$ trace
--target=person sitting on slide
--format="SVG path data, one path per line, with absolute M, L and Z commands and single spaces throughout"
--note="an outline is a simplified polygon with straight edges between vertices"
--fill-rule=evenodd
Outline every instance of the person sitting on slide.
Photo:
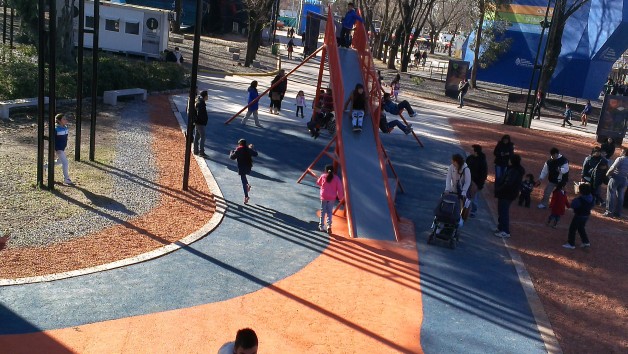
M 330 120 L 334 118 L 333 112 L 334 110 L 334 106 L 332 92 L 331 88 L 327 88 L 324 94 L 319 94 L 319 103 L 318 107 L 313 107 L 316 113 L 313 117 L 311 121 L 307 123 L 308 129 L 312 137 L 317 138 L 320 134 L 320 127 L 325 127 Z
M 344 106 L 344 110 L 349 113 L 352 120 L 353 132 L 360 132 L 362 129 L 363 119 L 366 113 L 368 113 L 368 102 L 363 85 L 358 83 L 355 88 L 350 95 Z M 352 108 L 348 109 L 349 105 Z
M 406 135 L 411 133 L 413 130 L 411 124 L 405 125 L 397 119 L 388 122 L 385 114 L 383 111 L 380 113 L 380 119 L 379 126 L 380 130 L 384 133 L 391 133 L 394 129 L 396 127 L 403 131 Z
M 385 111 L 394 115 L 400 115 L 404 109 L 408 112 L 409 116 L 412 118 L 416 117 L 416 114 L 408 101 L 404 100 L 398 103 L 393 102 L 389 93 L 385 93 L 383 99 L 382 106 Z

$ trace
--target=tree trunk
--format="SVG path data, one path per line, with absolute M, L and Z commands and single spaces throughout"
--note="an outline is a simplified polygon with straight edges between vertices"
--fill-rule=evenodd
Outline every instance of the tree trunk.
M 399 49 L 399 47 L 401 43 L 401 34 L 403 29 L 401 24 L 400 23 L 395 33 L 395 38 L 390 49 L 390 54 L 389 52 L 388 59 L 387 68 L 396 70 L 396 59 Z
M 479 8 L 479 20 L 477 29 L 476 33 L 474 53 L 474 61 L 471 73 L 471 85 L 473 88 L 477 88 L 477 74 L 479 63 L 480 50 L 482 37 L 482 29 L 484 20 L 485 12 L 485 0 L 481 0 L 478 2 Z
M 430 54 L 434 54 L 435 53 L 436 41 L 436 34 L 434 30 L 430 30 L 430 50 Z
M 173 31 L 175 33 L 180 33 L 181 25 L 182 4 L 182 0 L 175 0 L 175 17 L 176 17 L 174 22 Z
M 403 39 L 402 45 L 401 58 L 401 66 L 400 71 L 403 72 L 407 72 L 408 70 L 408 60 L 410 56 L 408 52 L 409 50 L 409 35 L 405 35 Z
M 251 18 L 249 24 L 253 23 L 253 26 L 249 25 L 249 29 L 247 41 L 247 49 L 244 66 L 246 67 L 250 67 L 256 57 L 257 52 L 261 44 L 261 37 L 263 28 L 263 24 L 253 21 Z
M 544 64 L 539 80 L 539 91 L 548 92 L 552 77 L 555 70 L 562 47 L 562 41 L 561 41 L 564 30 L 566 19 L 564 16 L 564 12 L 557 9 L 555 10 L 552 20 L 552 24 L 549 31 L 547 41 L 547 45 Z

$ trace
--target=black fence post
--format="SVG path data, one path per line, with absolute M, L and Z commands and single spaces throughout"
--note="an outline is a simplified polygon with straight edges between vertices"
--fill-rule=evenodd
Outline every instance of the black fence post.
M 78 0 L 78 37 L 77 60 L 77 89 L 76 98 L 77 102 L 76 113 L 75 153 L 75 161 L 80 161 L 81 157 L 82 120 L 83 98 L 83 78 L 84 56 L 85 9 L 85 0 Z
M 95 150 L 96 128 L 97 102 L 98 78 L 99 42 L 100 20 L 100 0 L 94 0 L 94 18 L 92 55 L 92 75 L 91 108 L 90 134 L 90 138 L 89 161 L 95 161 Z
M 55 125 L 56 103 L 56 39 L 57 21 L 56 0 L 49 0 L 49 74 L 48 72 L 49 80 L 48 84 L 49 86 L 49 123 L 48 166 L 48 179 L 47 183 L 48 189 L 52 190 L 54 189 L 55 145 Z
M 45 0 L 38 0 L 38 73 L 38 115 L 37 119 L 38 123 L 37 136 L 37 185 L 40 189 L 44 187 L 43 177 L 44 173 L 44 145 L 45 135 L 44 126 L 45 104 L 45 52 L 46 48 L 45 31 Z

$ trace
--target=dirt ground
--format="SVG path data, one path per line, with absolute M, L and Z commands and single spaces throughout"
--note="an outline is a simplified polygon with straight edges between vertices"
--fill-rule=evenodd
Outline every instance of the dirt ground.
M 156 162 L 159 178 L 153 183 L 161 194 L 160 204 L 148 213 L 123 223 L 86 236 L 43 248 L 35 248 L 5 249 L 0 252 L 0 278 L 14 278 L 41 275 L 61 272 L 98 265 L 126 258 L 152 250 L 175 241 L 196 230 L 210 219 L 215 208 L 213 197 L 210 193 L 198 165 L 192 162 L 188 192 L 183 192 L 180 186 L 182 179 L 184 138 L 174 117 L 171 113 L 170 105 L 167 96 L 154 96 L 149 98 L 153 139 L 152 145 L 156 155 Z M 185 219 L 172 217 L 172 215 L 186 215 Z M 171 141 L 173 144 L 163 144 L 162 141 Z
M 560 246 L 567 241 L 567 231 L 571 216 L 570 211 L 561 219 L 557 229 L 544 226 L 549 212 L 535 208 L 542 195 L 542 186 L 533 192 L 531 210 L 514 204 L 511 208 L 511 228 L 512 238 L 508 241 L 521 255 L 529 272 L 563 350 L 567 353 L 628 353 L 628 284 L 625 280 L 628 267 L 628 220 L 625 213 L 622 220 L 605 218 L 601 207 L 596 207 L 587 225 L 587 229 L 592 245 L 589 249 L 566 250 Z M 590 152 L 595 140 L 573 136 L 525 129 L 517 127 L 489 124 L 453 119 L 451 123 L 465 149 L 470 152 L 472 143 L 483 145 L 489 163 L 490 181 L 494 180 L 492 164 L 493 159 L 492 150 L 502 134 L 510 134 L 515 145 L 516 153 L 521 155 L 526 173 L 532 173 L 537 179 L 551 147 L 556 146 L 570 161 L 570 180 L 579 180 L 582 161 Z M 493 197 L 493 184 L 489 183 L 483 194 L 496 216 L 496 201 Z M 574 184 L 568 184 L 568 194 L 570 201 L 574 196 Z M 577 236 L 576 244 L 581 243 Z

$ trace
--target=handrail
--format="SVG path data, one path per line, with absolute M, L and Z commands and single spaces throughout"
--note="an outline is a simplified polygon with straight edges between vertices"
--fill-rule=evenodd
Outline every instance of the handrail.
M 344 151 L 344 145 L 342 137 L 343 105 L 345 99 L 344 90 L 344 85 L 341 72 L 339 71 L 341 66 L 340 64 L 339 53 L 332 9 L 329 4 L 324 41 L 328 58 L 328 64 L 330 72 L 330 82 L 334 104 L 334 111 L 336 119 L 336 148 L 340 151 Z M 355 225 L 352 213 L 349 189 L 349 184 L 344 154 L 342 152 L 339 156 L 342 173 L 342 179 L 345 192 L 345 199 L 348 229 L 350 237 L 357 237 Z
M 388 182 L 387 170 L 387 166 L 384 160 L 383 149 L 379 133 L 379 125 L 381 109 L 381 90 L 378 78 L 376 74 L 373 60 L 368 43 L 368 35 L 362 22 L 358 22 L 354 30 L 352 45 L 358 52 L 361 69 L 365 86 L 365 91 L 370 92 L 370 104 L 374 133 L 382 175 L 394 232 L 396 240 L 399 241 L 400 235 L 397 212 L 394 203 L 394 198 Z

